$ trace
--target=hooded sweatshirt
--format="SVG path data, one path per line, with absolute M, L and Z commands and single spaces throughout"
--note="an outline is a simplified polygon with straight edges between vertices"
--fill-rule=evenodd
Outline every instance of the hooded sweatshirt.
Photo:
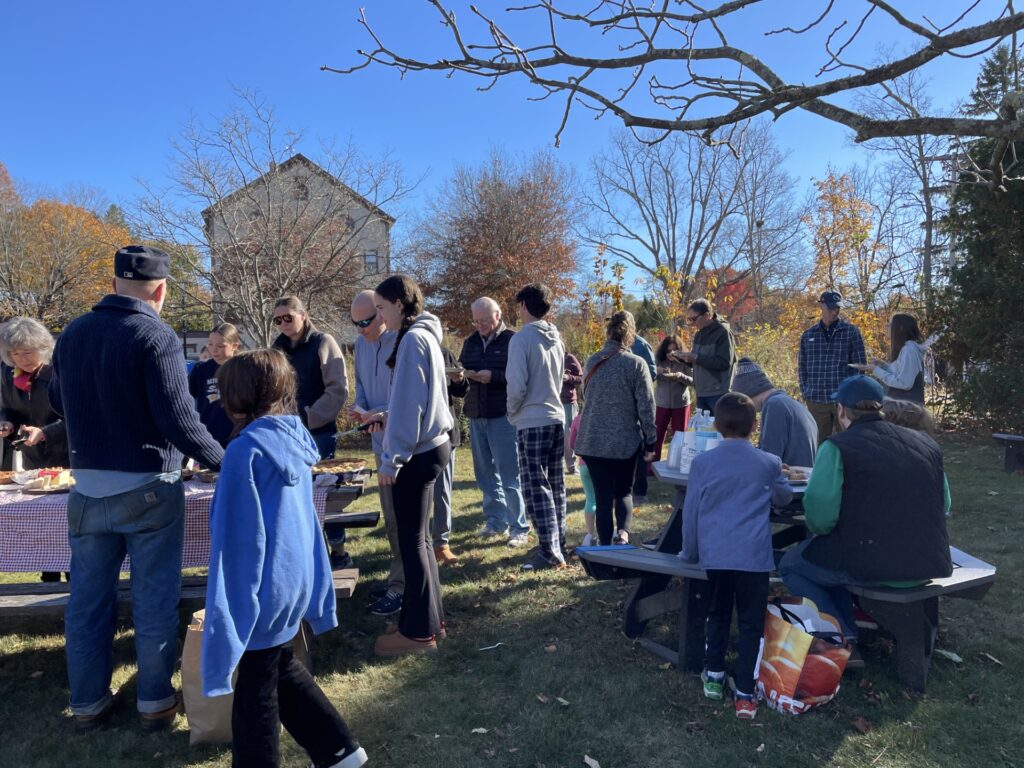
M 561 397 L 565 359 L 564 347 L 556 327 L 545 320 L 538 320 L 525 325 L 509 342 L 508 363 L 506 370 L 508 419 L 518 430 L 564 423 L 565 415 Z
M 380 473 L 394 477 L 412 456 L 443 445 L 449 438 L 448 434 L 454 424 L 448 405 L 447 377 L 444 371 L 445 365 L 441 350 L 442 330 L 439 319 L 427 311 L 417 316 L 399 343 L 396 363 L 393 373 L 388 409 L 388 418 L 384 436 Z
M 210 559 L 201 668 L 204 694 L 211 697 L 232 692 L 232 675 L 244 651 L 272 648 L 294 638 L 304 618 L 318 634 L 337 626 L 336 601 L 328 556 L 313 502 L 311 466 L 320 459 L 313 439 L 297 416 L 263 416 L 246 427 L 226 450 L 210 512 Z

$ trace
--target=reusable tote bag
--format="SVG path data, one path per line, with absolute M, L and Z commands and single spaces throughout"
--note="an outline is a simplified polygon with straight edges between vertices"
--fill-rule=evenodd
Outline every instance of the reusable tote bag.
M 850 655 L 850 647 L 844 641 L 838 621 L 828 614 L 821 613 L 809 598 L 789 604 L 776 597 L 768 605 L 765 618 L 764 636 L 758 663 L 757 682 L 758 694 L 772 709 L 792 714 L 799 714 L 832 701 L 839 689 L 840 681 Z
M 201 675 L 201 651 L 205 610 L 197 610 L 193 615 L 187 630 L 182 656 L 181 669 L 182 692 L 185 712 L 189 727 L 189 745 L 205 743 L 227 743 L 232 741 L 231 721 L 232 717 L 233 694 L 207 698 L 203 693 Z

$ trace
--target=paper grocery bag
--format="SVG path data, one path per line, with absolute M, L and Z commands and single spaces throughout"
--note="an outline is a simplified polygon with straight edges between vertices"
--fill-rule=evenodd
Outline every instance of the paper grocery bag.
M 205 610 L 199 610 L 194 613 L 187 629 L 181 664 L 182 691 L 185 711 L 190 733 L 190 745 L 205 743 L 227 743 L 232 741 L 231 719 L 234 694 L 212 697 L 203 695 L 201 673 L 201 655 Z
M 838 692 L 841 679 L 850 655 L 850 647 L 844 640 L 838 621 L 828 614 L 820 613 L 812 601 L 805 598 L 797 603 L 787 603 L 775 597 L 768 605 L 765 618 L 764 637 L 757 669 L 758 694 L 772 709 L 793 714 L 799 714 L 830 702 Z

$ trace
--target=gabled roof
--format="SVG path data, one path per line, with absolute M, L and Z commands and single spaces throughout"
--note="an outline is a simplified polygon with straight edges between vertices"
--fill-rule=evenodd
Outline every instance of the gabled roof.
M 349 186 L 317 164 L 310 160 L 301 153 L 298 153 L 277 166 L 276 172 L 288 171 L 295 166 L 301 166 L 324 179 L 330 184 L 342 190 L 356 202 L 360 203 L 370 211 L 378 215 L 390 224 L 396 222 L 393 217 L 350 188 Z M 259 184 L 269 174 L 264 174 L 200 212 L 205 220 L 215 209 L 230 205 L 233 200 L 240 197 L 248 190 Z

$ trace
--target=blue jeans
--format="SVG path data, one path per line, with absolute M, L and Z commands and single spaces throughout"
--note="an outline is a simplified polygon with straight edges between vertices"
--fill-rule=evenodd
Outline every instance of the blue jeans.
M 91 498 L 72 491 L 68 500 L 68 536 L 72 554 L 71 569 L 75 573 L 65 616 L 67 665 L 70 687 L 70 708 L 75 715 L 94 715 L 104 710 L 111 701 L 110 685 L 113 666 L 112 644 L 116 626 L 119 571 L 126 554 L 131 557 L 131 590 L 137 664 L 137 705 L 139 712 L 158 712 L 169 708 L 175 701 L 171 678 L 178 655 L 178 605 L 180 592 L 184 525 L 184 493 L 181 481 L 173 483 L 155 482 L 129 492 L 105 498 Z
M 804 551 L 813 539 L 809 539 L 796 545 L 783 556 L 779 564 L 778 571 L 787 589 L 796 596 L 808 598 L 813 601 L 820 612 L 829 614 L 839 621 L 844 637 L 852 642 L 857 640 L 857 629 L 854 616 L 852 595 L 845 587 L 860 583 L 845 573 L 814 564 L 806 560 L 803 555 Z
M 450 453 L 449 461 L 435 482 L 433 494 L 432 546 L 439 547 L 448 544 L 452 527 L 452 511 L 451 498 L 455 461 L 456 450 L 453 446 Z
M 521 490 L 517 452 L 517 437 L 516 430 L 505 417 L 470 419 L 470 439 L 476 479 L 483 494 L 483 509 L 488 527 L 498 532 L 509 531 L 512 535 L 525 533 L 529 530 L 525 512 L 525 506 Z

